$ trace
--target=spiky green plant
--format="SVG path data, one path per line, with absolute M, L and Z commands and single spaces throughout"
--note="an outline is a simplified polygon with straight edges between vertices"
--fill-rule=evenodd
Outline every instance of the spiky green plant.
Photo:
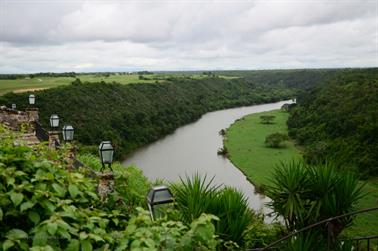
M 347 172 L 342 173 L 334 168 L 331 162 L 328 162 L 322 165 L 312 166 L 308 167 L 309 179 L 309 186 L 311 191 L 309 200 L 312 201 L 313 207 L 312 205 L 313 211 L 311 212 L 312 222 L 321 220 L 340 215 L 356 210 L 357 202 L 365 195 L 362 191 L 363 185 L 359 185 L 359 181 L 355 175 Z M 334 235 L 337 236 L 341 231 L 352 223 L 352 217 L 345 217 L 332 222 L 334 230 Z
M 180 177 L 180 183 L 176 184 L 171 184 L 171 187 L 174 194 L 177 205 L 182 215 L 182 221 L 189 223 L 200 216 L 203 213 L 207 212 L 213 200 L 215 200 L 218 193 L 219 186 L 212 185 L 213 177 L 208 183 L 206 175 L 202 178 L 198 173 L 189 178 L 188 176 L 184 179 Z
M 308 231 L 310 232 L 303 233 L 297 234 L 299 235 L 294 236 L 283 244 L 285 245 L 278 250 L 289 251 L 327 251 L 326 242 L 319 239 L 319 236 L 321 236 L 318 231 Z
M 304 227 L 322 220 L 337 216 L 354 211 L 358 202 L 364 195 L 362 192 L 363 185 L 360 185 L 357 177 L 350 173 L 338 171 L 331 162 L 311 166 L 307 165 L 302 162 L 292 162 L 276 168 L 273 176 L 272 185 L 267 188 L 267 194 L 272 200 L 270 205 L 276 212 L 282 216 L 287 224 L 289 230 L 297 230 Z M 344 218 L 327 223 L 332 225 L 332 231 L 331 236 L 333 243 L 344 228 L 350 225 L 353 219 L 352 217 L 344 217 Z M 327 232 L 323 230 L 323 237 L 327 236 Z
M 219 217 L 220 221 L 216 222 L 216 229 L 221 238 L 225 240 L 231 240 L 239 244 L 239 245 L 243 245 L 244 236 L 248 227 L 253 221 L 253 212 L 249 209 L 247 200 L 243 194 L 239 191 L 235 189 L 230 187 L 226 187 L 219 192 L 217 198 L 211 203 L 211 207 L 209 212 Z
M 308 181 L 308 175 L 304 162 L 295 162 L 293 161 L 289 163 L 281 163 L 281 166 L 277 166 L 274 171 L 271 181 L 271 185 L 267 187 L 266 194 L 273 200 L 269 205 L 280 215 L 284 218 L 286 226 L 289 230 L 293 230 L 304 225 L 308 217 L 307 210 L 306 199 L 311 190 L 307 187 Z
M 189 223 L 194 219 L 198 217 L 203 213 L 213 214 L 219 218 L 220 220 L 216 222 L 216 232 L 223 240 L 235 242 L 240 246 L 243 246 L 245 232 L 253 220 L 253 214 L 248 207 L 247 199 L 243 195 L 241 192 L 229 187 L 221 188 L 220 186 L 212 185 L 213 178 L 208 181 L 206 176 L 202 177 L 198 174 L 196 174 L 191 177 L 181 178 L 181 182 L 178 184 L 171 184 L 172 190 L 175 196 L 175 200 L 184 222 Z

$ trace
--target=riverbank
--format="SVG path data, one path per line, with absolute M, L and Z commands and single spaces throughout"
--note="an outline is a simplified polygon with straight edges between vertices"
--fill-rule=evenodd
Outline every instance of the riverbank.
M 238 120 L 228 128 L 224 140 L 224 145 L 228 151 L 228 156 L 231 162 L 244 173 L 250 182 L 254 184 L 259 191 L 263 193 L 265 185 L 269 184 L 269 178 L 276 165 L 280 164 L 281 161 L 286 162 L 301 158 L 300 152 L 294 145 L 292 141 L 285 142 L 284 146 L 280 148 L 270 148 L 265 145 L 265 139 L 267 135 L 277 132 L 287 133 L 287 128 L 286 124 L 289 114 L 286 112 L 279 110 L 274 111 L 259 113 L 248 115 Z M 272 124 L 264 124 L 260 123 L 262 115 L 268 115 L 275 116 L 274 120 Z
M 186 175 L 190 176 L 198 173 L 209 178 L 214 178 L 213 185 L 224 185 L 233 187 L 242 191 L 245 196 L 248 200 L 250 207 L 258 211 L 262 208 L 265 210 L 265 204 L 269 199 L 256 194 L 254 186 L 246 179 L 245 175 L 230 162 L 227 158 L 217 155 L 217 151 L 223 144 L 223 140 L 218 133 L 221 129 L 227 128 L 237 119 L 249 114 L 279 109 L 281 106 L 290 101 L 281 101 L 281 102 L 221 110 L 205 114 L 198 120 L 190 124 L 180 127 L 173 133 L 145 147 L 139 149 L 129 156 L 123 163 L 124 166 L 134 165 L 139 167 L 150 180 L 162 179 L 172 182 L 180 181 L 180 177 L 184 179 Z M 264 213 L 270 213 L 267 209 Z
M 286 122 L 289 114 L 279 110 L 274 111 L 259 113 L 248 115 L 238 120 L 228 128 L 224 140 L 224 145 L 228 151 L 229 158 L 233 164 L 243 172 L 251 183 L 260 188 L 261 193 L 265 185 L 269 184 L 269 180 L 273 171 L 275 166 L 281 162 L 286 162 L 297 158 L 301 158 L 299 150 L 295 147 L 293 142 L 287 142 L 285 147 L 277 149 L 266 147 L 264 143 L 265 137 L 271 133 L 278 132 L 287 133 L 287 127 Z M 374 235 L 377 233 L 375 228 L 378 224 L 378 213 L 374 211 L 369 213 L 360 215 L 355 219 L 354 225 L 345 231 L 345 234 L 349 236 L 365 236 Z M 378 203 L 378 178 L 372 178 L 367 181 L 361 181 L 366 183 L 364 190 L 367 194 L 360 202 L 359 209 L 376 207 Z M 274 124 L 260 124 L 260 115 L 275 115 Z

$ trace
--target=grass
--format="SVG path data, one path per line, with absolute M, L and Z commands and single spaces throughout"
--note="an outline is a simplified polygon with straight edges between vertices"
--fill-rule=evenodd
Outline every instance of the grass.
M 121 84 L 140 83 L 153 83 L 156 81 L 151 78 L 157 77 L 154 75 L 144 75 L 145 79 L 146 77 L 148 79 L 141 80 L 139 79 L 139 75 L 135 74 L 131 75 L 117 75 L 113 74 L 108 77 L 93 74 L 89 74 L 87 75 L 82 75 L 78 76 L 82 82 L 99 82 L 103 81 L 107 83 L 109 83 L 116 82 Z M 160 81 L 162 80 L 157 80 Z
M 274 111 L 259 113 L 246 116 L 234 123 L 227 131 L 224 143 L 229 153 L 229 157 L 233 164 L 239 168 L 247 177 L 252 183 L 259 187 L 269 184 L 269 179 L 273 171 L 274 167 L 282 162 L 285 162 L 301 158 L 300 152 L 294 145 L 292 141 L 285 142 L 285 146 L 280 148 L 270 148 L 265 145 L 265 139 L 268 135 L 276 132 L 287 133 L 287 128 L 286 123 L 289 114 L 279 110 Z M 260 115 L 275 115 L 274 124 L 260 124 Z
M 235 122 L 227 131 L 224 143 L 229 153 L 229 157 L 233 164 L 241 170 L 254 185 L 261 186 L 268 185 L 276 163 L 291 161 L 292 159 L 301 158 L 300 151 L 295 147 L 293 142 L 286 143 L 286 147 L 276 149 L 266 147 L 264 143 L 265 137 L 271 133 L 276 132 L 288 133 L 286 123 L 288 117 L 288 113 L 277 110 L 275 111 L 260 113 L 249 115 Z M 377 235 L 378 217 L 378 211 L 374 211 L 367 213 L 358 215 L 355 219 L 353 225 L 343 233 L 347 236 L 366 236 Z M 367 180 L 364 189 L 367 195 L 359 201 L 358 209 L 378 207 L 378 178 L 372 178 Z M 260 115 L 275 115 L 274 124 L 260 124 Z
M 42 78 L 35 77 L 37 78 L 30 79 L 30 78 L 26 79 L 6 80 L 0 80 L 0 95 L 13 91 L 21 91 L 26 90 L 24 91 L 35 89 L 43 89 L 50 88 L 62 85 L 67 85 L 74 81 L 74 78 L 66 77 L 40 77 Z
M 62 85 L 67 85 L 72 83 L 76 79 L 71 77 L 36 77 L 32 79 L 29 78 L 12 80 L 0 80 L 0 95 L 4 94 L 11 91 L 18 92 L 26 91 L 36 89 L 44 89 L 56 87 Z M 157 80 L 146 79 L 148 80 L 140 80 L 138 75 L 117 75 L 113 74 L 107 77 L 101 75 L 89 74 L 84 75 L 79 75 L 78 78 L 83 82 L 99 82 L 103 81 L 109 83 L 115 82 L 123 84 L 138 83 L 153 83 Z M 148 78 L 153 78 L 148 76 L 144 76 Z
M 202 79 L 208 76 L 201 74 L 186 74 L 174 73 L 170 74 L 160 73 L 150 75 L 143 75 L 145 79 L 140 79 L 138 74 L 127 75 L 113 74 L 107 77 L 103 75 L 99 74 L 85 74 L 76 76 L 83 82 L 99 82 L 103 81 L 107 83 L 117 82 L 121 84 L 140 83 L 159 83 L 165 81 L 171 77 L 179 78 L 183 78 Z M 56 87 L 62 85 L 67 85 L 72 83 L 76 78 L 70 77 L 36 77 L 32 79 L 29 78 L 12 80 L 0 80 L 0 96 L 8 92 L 22 92 Z M 217 77 L 228 79 L 238 78 L 237 77 L 220 75 Z
M 354 223 L 351 227 L 346 230 L 345 234 L 349 236 L 370 236 L 378 234 L 378 209 L 377 211 L 373 211 L 359 215 L 355 218 Z M 378 178 L 372 178 L 367 181 L 365 185 L 364 190 L 367 194 L 365 197 L 360 200 L 358 208 L 362 209 L 367 208 L 378 207 Z

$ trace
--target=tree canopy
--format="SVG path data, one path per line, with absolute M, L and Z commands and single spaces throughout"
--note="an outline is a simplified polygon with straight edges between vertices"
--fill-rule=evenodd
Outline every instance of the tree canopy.
M 294 137 L 301 145 L 305 146 L 305 158 L 310 162 L 323 161 L 330 158 L 340 166 L 350 168 L 357 168 L 360 173 L 378 175 L 378 78 L 378 69 L 367 69 L 364 71 L 354 72 L 350 72 L 340 75 L 318 87 L 304 93 L 297 98 L 297 106 L 290 109 L 290 116 L 288 122 L 289 132 L 289 136 Z

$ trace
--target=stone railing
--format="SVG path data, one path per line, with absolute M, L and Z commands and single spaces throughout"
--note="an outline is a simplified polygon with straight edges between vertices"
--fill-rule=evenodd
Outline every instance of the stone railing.
M 1 106 L 0 109 L 0 122 L 8 127 L 12 130 L 20 130 L 22 126 L 22 125 L 27 124 L 25 125 L 30 125 L 31 119 L 28 113 L 26 112 L 18 111 L 8 108 L 5 106 Z M 32 126 L 31 128 L 30 126 L 30 130 L 33 130 Z

